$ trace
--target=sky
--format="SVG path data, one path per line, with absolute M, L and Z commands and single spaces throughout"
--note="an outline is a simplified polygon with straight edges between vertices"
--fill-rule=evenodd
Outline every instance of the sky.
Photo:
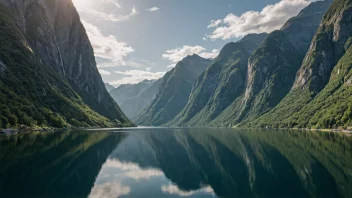
M 116 87 L 122 84 L 134 84 L 144 80 L 158 79 L 175 66 L 177 62 L 188 55 L 197 54 L 205 58 L 215 58 L 226 43 L 237 41 L 247 34 L 254 33 L 271 32 L 278 29 L 290 18 L 297 15 L 301 9 L 307 6 L 313 0 L 190 0 L 73 0 L 93 46 L 99 71 L 104 81 Z

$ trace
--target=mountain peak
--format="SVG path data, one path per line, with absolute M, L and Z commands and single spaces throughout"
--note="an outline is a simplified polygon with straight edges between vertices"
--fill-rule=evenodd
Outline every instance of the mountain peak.
M 190 59 L 205 59 L 201 57 L 197 54 L 195 53 L 191 55 L 188 55 L 184 58 L 180 61 L 184 61 Z
M 149 84 L 155 82 L 157 80 L 150 80 L 146 79 L 140 82 L 141 83 Z
M 321 0 L 323 1 L 319 1 L 311 2 L 307 7 L 303 8 L 297 16 L 298 17 L 303 17 L 318 13 L 321 13 L 327 6 L 326 7 L 327 3 L 329 5 L 334 1 L 332 0 Z M 324 10 L 323 12 L 325 12 Z
M 264 32 L 265 33 L 254 33 L 245 35 L 239 42 L 244 42 L 249 40 L 252 41 L 258 41 L 258 40 L 262 41 L 268 34 Z

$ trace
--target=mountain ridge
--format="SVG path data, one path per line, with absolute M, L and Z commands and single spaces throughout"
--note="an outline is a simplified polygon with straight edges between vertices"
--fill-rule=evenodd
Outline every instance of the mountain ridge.
M 181 111 L 184 106 L 187 102 L 192 86 L 193 82 L 206 68 L 210 64 L 212 60 L 202 58 L 195 54 L 186 57 L 176 64 L 176 66 L 170 71 L 165 74 L 160 85 L 160 88 L 154 99 L 145 109 L 141 111 L 136 120 L 136 124 L 151 125 L 161 125 L 166 123 Z M 182 87 L 182 90 L 179 89 Z
M 346 128 L 351 126 L 351 100 L 349 96 L 351 92 L 349 83 L 352 60 L 351 62 L 351 49 L 350 44 L 352 33 L 351 21 L 352 9 L 352 0 L 335 0 L 325 15 L 321 24 L 312 42 L 309 50 L 299 71 L 298 71 L 294 85 L 290 92 L 279 105 L 267 114 L 248 124 L 251 127 L 261 127 L 265 126 L 272 127 L 298 127 L 321 128 L 333 128 L 342 127 Z
M 244 86 L 245 79 L 243 77 L 247 71 L 247 60 L 250 55 L 267 34 L 252 34 L 246 36 L 238 42 L 234 43 L 232 42 L 225 45 L 209 67 L 198 77 L 193 86 L 189 100 L 185 108 L 167 125 L 181 125 L 190 123 L 191 126 L 194 123 L 202 125 L 215 117 L 230 103 L 233 98 L 235 98 L 242 93 Z M 224 97 L 229 97 L 229 99 L 224 99 Z M 229 87 L 233 85 L 237 85 L 234 87 Z

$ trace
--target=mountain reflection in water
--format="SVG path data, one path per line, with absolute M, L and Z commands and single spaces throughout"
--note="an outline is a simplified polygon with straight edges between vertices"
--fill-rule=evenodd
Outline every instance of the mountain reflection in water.
M 352 197 L 352 139 L 351 135 L 333 133 L 265 130 L 201 129 L 138 128 L 109 131 L 72 131 L 42 134 L 25 134 L 13 136 L 0 136 L 0 197 L 88 197 L 92 198 L 111 197 L 241 197 Z

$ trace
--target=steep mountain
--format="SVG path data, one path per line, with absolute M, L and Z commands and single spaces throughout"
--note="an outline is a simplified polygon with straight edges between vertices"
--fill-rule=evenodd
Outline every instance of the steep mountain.
M 114 89 L 116 88 L 108 83 L 105 83 L 105 87 L 107 90 L 109 92 Z
M 352 0 L 335 0 L 325 15 L 319 28 L 310 46 L 310 48 L 299 71 L 298 71 L 294 85 L 291 91 L 277 107 L 270 112 L 249 125 L 250 126 L 292 127 L 303 127 L 324 128 L 347 127 L 352 125 L 352 98 L 350 97 L 352 92 L 351 83 L 352 75 L 351 71 L 352 63 L 352 51 L 351 47 L 352 35 Z
M 1 127 L 17 126 L 22 124 L 27 125 L 52 126 L 61 127 L 66 125 L 85 126 L 131 126 L 131 123 L 113 100 L 107 91 L 97 69 L 92 47 L 76 10 L 70 0 L 54 0 L 50 1 L 30 0 L 26 1 L 20 0 L 0 0 L 0 76 L 0 122 Z
M 177 63 L 177 65 L 162 78 L 160 86 L 157 94 L 153 101 L 143 110 L 139 114 L 136 121 L 137 124 L 148 125 L 160 125 L 164 124 L 174 118 L 186 105 L 191 92 L 193 83 L 199 76 L 209 65 L 211 62 L 211 60 L 205 59 L 198 56 L 194 54 L 195 55 L 185 57 L 184 59 Z
M 247 83 L 244 94 L 236 99 L 212 124 L 215 125 L 232 125 L 237 123 L 250 121 L 267 112 L 276 106 L 287 94 L 290 90 L 294 82 L 296 74 L 300 67 L 311 42 L 318 28 L 323 16 L 331 4 L 330 0 L 326 1 L 320 1 L 314 2 L 305 8 L 295 17 L 289 19 L 281 29 L 273 32 L 266 38 L 250 57 L 248 61 L 248 66 Z
M 231 42 L 224 46 L 217 58 L 214 61 L 199 77 L 194 84 L 187 104 L 183 110 L 168 125 L 205 125 L 214 119 L 238 97 L 244 92 L 246 80 L 248 58 L 249 58 L 251 54 L 267 35 L 264 33 L 262 34 L 253 34 L 245 36 L 243 39 L 235 43 Z
M 153 100 L 158 90 L 161 80 L 145 80 L 137 84 L 131 84 L 121 85 L 117 88 L 113 89 L 110 94 L 113 98 L 120 106 L 123 111 L 130 119 L 134 120 L 134 119 L 143 108 Z

